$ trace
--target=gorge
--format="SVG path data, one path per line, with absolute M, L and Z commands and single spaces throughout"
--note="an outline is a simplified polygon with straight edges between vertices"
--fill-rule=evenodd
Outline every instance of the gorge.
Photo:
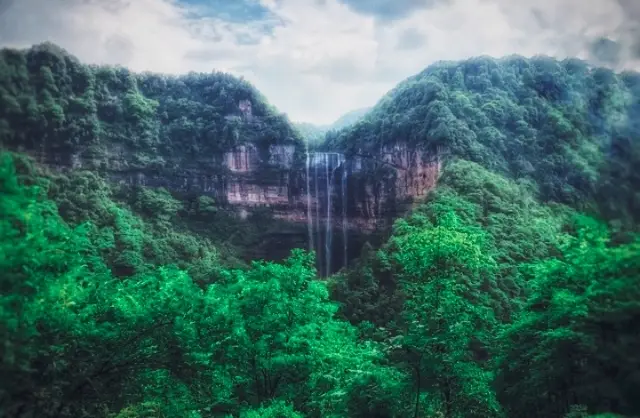
M 255 210 L 266 210 L 275 218 L 300 227 L 290 240 L 297 242 L 306 240 L 309 249 L 316 252 L 318 275 L 327 276 L 347 265 L 349 260 L 359 255 L 360 247 L 369 234 L 382 231 L 389 227 L 395 218 L 406 212 L 414 201 L 418 200 L 434 187 L 441 167 L 440 157 L 401 144 L 381 149 L 377 155 L 346 155 L 341 153 L 305 150 L 293 145 L 272 145 L 262 154 L 256 145 L 248 143 L 198 162 L 160 170 L 148 168 L 120 169 L 130 161 L 130 156 L 112 151 L 107 152 L 113 158 L 107 162 L 89 158 L 81 152 L 73 153 L 70 158 L 56 158 L 55 154 L 28 152 L 41 162 L 59 171 L 74 170 L 89 170 L 101 173 L 115 183 L 133 187 L 162 188 L 179 196 L 194 195 L 211 196 L 221 205 L 241 217 L 246 217 Z M 353 246 L 348 246 L 349 236 L 353 237 Z

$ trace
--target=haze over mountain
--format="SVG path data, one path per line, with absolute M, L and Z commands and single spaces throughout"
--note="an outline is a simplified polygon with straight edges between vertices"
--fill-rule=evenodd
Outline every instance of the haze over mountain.
M 367 108 L 356 109 L 349 112 L 343 115 L 330 125 L 328 129 L 338 130 L 343 129 L 350 126 L 354 124 L 363 118 L 371 109 L 370 107 L 365 107 Z
M 341 116 L 331 124 L 327 125 L 316 125 L 312 123 L 302 122 L 294 123 L 294 126 L 299 129 L 305 139 L 310 143 L 318 143 L 323 141 L 326 133 L 331 130 L 338 130 L 346 128 L 361 120 L 371 108 L 365 108 L 353 110 Z
M 483 55 L 500 56 L 518 53 L 527 56 L 545 54 L 561 58 L 571 56 L 618 68 L 638 68 L 638 26 L 640 3 L 633 0 L 386 0 L 373 1 L 353 0 L 240 0 L 236 1 L 170 0 L 103 1 L 61 0 L 1 0 L 0 5 L 0 46 L 25 47 L 47 40 L 56 43 L 88 63 L 120 64 L 136 71 L 156 71 L 173 73 L 218 70 L 244 76 L 294 121 L 328 124 L 350 110 L 372 105 L 397 83 L 436 61 Z

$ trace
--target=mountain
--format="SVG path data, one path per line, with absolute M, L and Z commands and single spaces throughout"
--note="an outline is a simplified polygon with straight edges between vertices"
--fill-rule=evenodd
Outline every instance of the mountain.
M 297 187 L 297 156 L 304 148 L 302 139 L 285 116 L 275 110 L 257 90 L 246 81 L 224 73 L 191 73 L 180 77 L 148 73 L 138 74 L 119 67 L 85 65 L 58 46 L 45 43 L 26 50 L 0 49 L 0 148 L 26 153 L 49 167 L 69 172 L 90 171 L 114 185 L 125 185 L 131 190 L 119 202 L 133 203 L 140 188 L 163 188 L 187 208 L 197 208 L 201 196 L 211 199 L 219 210 L 214 223 L 212 217 L 204 224 L 182 211 L 181 227 L 237 250 L 246 260 L 275 254 L 278 247 L 287 255 L 291 245 L 274 245 L 273 240 L 281 240 L 284 232 L 295 241 L 299 235 L 305 240 L 305 228 L 272 219 L 271 228 L 249 226 L 261 217 L 252 215 L 266 205 L 274 206 L 288 202 Z M 267 254 L 260 249 L 269 249 Z
M 364 119 L 341 131 L 328 134 L 325 147 L 343 152 L 346 159 L 368 157 L 357 179 L 369 190 L 392 190 L 404 168 L 439 161 L 437 183 L 419 184 L 430 191 L 415 202 L 411 214 L 396 221 L 391 234 L 379 248 L 366 247 L 351 269 L 333 281 L 333 297 L 341 303 L 341 316 L 366 329 L 370 338 L 389 342 L 390 357 L 413 371 L 416 401 L 412 417 L 434 408 L 447 417 L 569 417 L 612 412 L 634 417 L 640 410 L 631 389 L 640 382 L 635 374 L 610 378 L 610 370 L 638 369 L 632 353 L 640 347 L 628 324 L 640 318 L 640 302 L 631 302 L 640 288 L 640 178 L 634 169 L 640 162 L 640 73 L 618 73 L 574 59 L 559 61 L 545 57 L 527 58 L 515 56 L 498 59 L 483 57 L 435 64 L 406 80 L 382 98 Z M 445 401 L 419 400 L 420 394 Z M 385 170 L 389 164 L 400 166 L 401 170 Z
M 354 124 L 360 120 L 370 111 L 370 107 L 353 110 L 341 116 L 328 127 L 328 129 L 337 130 L 345 128 Z
M 277 112 L 251 84 L 225 73 L 193 74 L 178 77 L 151 73 L 137 74 L 118 67 L 85 65 L 57 46 L 45 43 L 26 50 L 3 49 L 0 53 L 0 137 L 2 146 L 37 151 L 51 159 L 77 158 L 92 167 L 103 166 L 116 171 L 152 167 L 156 169 L 210 163 L 208 156 L 221 155 L 237 146 L 252 143 L 264 148 L 279 145 L 300 146 L 301 141 L 285 117 Z
M 52 44 L 0 52 L 0 326 L 3 338 L 0 370 L 0 415 L 10 417 L 292 417 L 595 418 L 640 416 L 637 325 L 640 321 L 640 178 L 635 168 L 640 164 L 640 73 L 615 73 L 575 59 L 504 57 L 437 63 L 401 83 L 350 124 L 324 133 L 311 125 L 294 126 L 245 81 L 223 73 L 170 76 L 133 73 L 123 68 L 85 65 Z M 307 154 L 302 135 L 324 138 Z
M 338 130 L 346 128 L 354 124 L 363 118 L 371 108 L 363 108 L 359 109 L 353 110 L 343 115 L 330 125 L 317 125 L 305 122 L 294 123 L 294 126 L 299 130 L 303 137 L 307 140 L 309 144 L 321 145 L 324 141 L 326 133 L 332 130 Z
M 486 168 L 511 178 L 532 181 L 541 200 L 560 202 L 585 209 L 596 202 L 602 215 L 627 222 L 639 220 L 640 202 L 631 191 L 640 186 L 639 177 L 623 168 L 637 164 L 638 149 L 638 97 L 640 90 L 640 78 L 637 73 L 616 74 L 611 70 L 591 67 L 585 62 L 575 59 L 559 61 L 544 57 L 529 59 L 513 56 L 500 59 L 482 57 L 459 62 L 444 62 L 434 65 L 401 83 L 381 100 L 370 112 L 365 119 L 329 138 L 327 147 L 342 150 L 348 154 L 376 154 L 380 148 L 406 147 L 430 154 L 442 152 L 477 163 Z M 624 201 L 615 206 L 602 194 L 625 196 Z

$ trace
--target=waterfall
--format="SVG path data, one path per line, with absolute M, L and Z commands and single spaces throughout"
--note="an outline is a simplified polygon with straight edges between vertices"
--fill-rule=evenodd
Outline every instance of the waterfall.
M 332 207 L 331 203 L 332 191 L 332 187 L 331 176 L 329 166 L 330 158 L 330 154 L 324 154 L 324 160 L 326 180 L 326 193 L 327 213 L 325 225 L 325 256 L 326 266 L 325 275 L 329 275 L 331 266 L 331 237 L 332 230 L 331 217 Z
M 346 162 L 343 158 L 342 164 L 341 187 L 341 196 L 342 218 L 342 227 L 343 249 L 343 266 L 346 267 L 348 263 L 348 258 L 347 229 L 348 231 L 347 224 L 347 177 Z
M 316 246 L 317 250 L 316 256 L 317 258 L 316 262 L 320 268 L 318 269 L 321 276 L 322 274 L 320 261 L 322 258 L 321 246 L 320 223 L 319 210 L 320 202 L 318 190 L 318 161 L 317 156 L 315 153 L 313 160 L 314 166 L 314 179 L 313 177 L 315 188 L 315 214 L 316 230 L 318 233 L 316 234 L 318 241 Z M 307 192 L 309 195 L 309 188 Z
M 307 149 L 306 158 L 306 172 L 307 208 L 307 216 L 308 230 L 309 238 L 308 236 L 309 245 L 309 249 L 312 253 L 314 250 L 313 221 L 312 215 L 310 185 L 310 155 Z
M 307 151 L 306 166 L 306 200 L 307 206 L 306 210 L 309 240 L 309 247 L 312 251 L 315 247 L 318 272 L 320 276 L 329 276 L 333 271 L 332 261 L 334 252 L 340 251 L 339 247 L 334 249 L 333 219 L 339 219 L 340 215 L 334 218 L 334 198 L 339 199 L 338 206 L 341 210 L 343 266 L 346 265 L 347 255 L 347 235 L 346 202 L 347 174 L 345 157 L 338 153 L 326 153 L 322 152 L 312 153 Z M 340 172 L 340 190 L 339 195 L 334 196 L 334 186 L 337 172 Z M 321 230 L 321 223 L 323 223 L 324 230 Z

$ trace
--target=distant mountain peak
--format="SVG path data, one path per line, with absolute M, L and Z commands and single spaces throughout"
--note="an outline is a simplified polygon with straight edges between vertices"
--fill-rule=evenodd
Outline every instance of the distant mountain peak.
M 371 107 L 364 107 L 366 108 L 361 108 L 350 111 L 337 119 L 334 123 L 329 126 L 329 129 L 339 130 L 347 127 L 354 124 L 364 117 L 371 109 Z

